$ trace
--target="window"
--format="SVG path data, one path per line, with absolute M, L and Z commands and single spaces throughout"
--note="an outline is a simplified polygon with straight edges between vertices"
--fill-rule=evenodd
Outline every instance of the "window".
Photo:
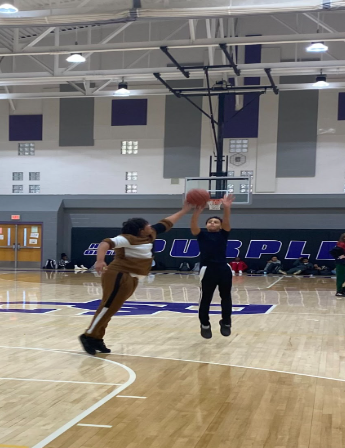
M 234 185 L 232 184 L 228 184 L 227 187 L 227 192 L 230 193 L 234 193 Z
M 138 173 L 136 172 L 126 172 L 126 180 L 131 181 L 136 181 L 138 178 Z
M 122 141 L 121 148 L 121 154 L 138 154 L 138 141 Z
M 129 184 L 131 185 L 126 185 L 125 192 L 128 193 L 137 193 L 137 185 L 133 184 Z
M 18 155 L 21 156 L 34 156 L 35 154 L 35 144 L 33 143 L 19 143 L 18 146 Z
M 23 193 L 23 185 L 12 185 L 12 193 L 17 194 Z
M 253 177 L 254 173 L 254 171 L 252 170 L 245 170 L 241 171 L 241 176 L 247 177 L 251 177 L 249 176 Z
M 40 172 L 29 172 L 29 180 L 32 181 L 40 181 Z
M 13 172 L 12 175 L 12 180 L 15 181 L 23 181 L 23 172 Z
M 29 185 L 29 193 L 40 193 L 40 185 Z
M 227 175 L 229 176 L 227 177 L 235 177 L 235 171 L 228 171 Z
M 229 145 L 229 152 L 232 153 L 247 153 L 248 151 L 248 139 L 231 139 Z
M 252 185 L 244 184 L 240 184 L 240 193 L 252 193 L 253 189 L 253 186 Z

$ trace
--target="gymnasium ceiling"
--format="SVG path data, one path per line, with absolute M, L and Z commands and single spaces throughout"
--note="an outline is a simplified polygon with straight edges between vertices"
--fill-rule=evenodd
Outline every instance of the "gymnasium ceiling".
M 158 73 L 167 81 L 186 79 L 184 75 L 174 66 L 160 47 L 165 45 L 173 57 L 182 65 L 228 65 L 227 59 L 218 44 L 225 43 L 241 73 L 237 77 L 230 66 L 209 69 L 211 83 L 235 77 L 237 86 L 241 87 L 245 77 L 261 76 L 263 85 L 268 83 L 265 69 L 269 69 L 280 90 L 315 88 L 312 81 L 318 75 L 325 74 L 330 88 L 345 88 L 345 1 L 295 0 L 286 1 L 266 0 L 117 0 L 15 0 L 11 2 L 20 10 L 15 14 L 0 14 L 0 99 L 14 100 L 21 98 L 37 98 L 73 96 L 112 96 L 120 81 L 127 82 L 132 95 L 170 94 L 168 90 L 155 78 L 154 73 Z M 244 47 L 252 44 L 262 44 L 262 62 L 258 64 L 244 64 Z M 323 41 L 329 48 L 326 53 L 310 54 L 305 48 L 314 41 Z M 81 53 L 86 57 L 86 62 L 78 64 L 69 63 L 65 60 L 72 52 Z M 190 70 L 190 79 L 204 79 L 204 70 Z M 61 84 L 68 84 L 72 87 L 71 92 L 60 92 Z M 306 75 L 305 82 L 296 83 L 295 75 Z

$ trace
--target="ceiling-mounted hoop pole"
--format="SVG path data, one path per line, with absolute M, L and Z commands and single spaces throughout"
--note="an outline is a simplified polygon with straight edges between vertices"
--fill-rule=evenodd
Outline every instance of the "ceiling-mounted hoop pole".
M 238 68 L 234 61 L 232 56 L 229 52 L 226 44 L 220 44 L 219 46 L 223 52 L 226 57 L 236 76 L 240 76 L 241 72 Z
M 190 76 L 189 72 L 185 71 L 185 70 L 178 62 L 170 53 L 167 46 L 161 46 L 160 48 L 163 53 L 169 58 L 174 65 L 185 77 L 185 78 L 189 78 Z
M 211 123 L 212 129 L 215 145 L 217 155 L 218 157 L 218 141 L 215 126 L 215 122 L 213 110 L 211 95 L 209 78 L 208 71 L 208 69 L 205 69 L 205 73 L 207 85 L 208 93 L 209 105 L 211 117 Z
M 279 90 L 275 83 L 271 73 L 271 69 L 267 68 L 266 67 L 265 72 L 271 84 L 271 86 L 273 90 L 273 92 L 277 95 L 279 94 Z

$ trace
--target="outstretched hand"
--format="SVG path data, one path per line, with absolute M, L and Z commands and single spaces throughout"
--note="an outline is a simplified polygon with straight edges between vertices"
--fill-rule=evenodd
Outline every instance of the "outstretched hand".
M 227 208 L 231 208 L 231 206 L 235 199 L 235 196 L 232 194 L 228 195 L 224 195 L 223 199 L 221 201 L 223 205 L 223 207 Z
M 186 201 L 188 200 L 185 200 L 183 205 L 182 210 L 186 212 L 186 213 L 193 209 L 194 206 L 191 204 Z
M 205 208 L 206 207 L 206 203 L 204 206 L 194 206 L 194 214 L 201 214 Z

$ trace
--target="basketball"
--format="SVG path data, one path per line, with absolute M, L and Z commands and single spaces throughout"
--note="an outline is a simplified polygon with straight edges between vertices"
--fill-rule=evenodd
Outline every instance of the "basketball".
M 209 192 L 203 189 L 192 189 L 187 193 L 186 198 L 187 202 L 193 205 L 198 206 L 205 206 L 210 199 L 210 197 Z

